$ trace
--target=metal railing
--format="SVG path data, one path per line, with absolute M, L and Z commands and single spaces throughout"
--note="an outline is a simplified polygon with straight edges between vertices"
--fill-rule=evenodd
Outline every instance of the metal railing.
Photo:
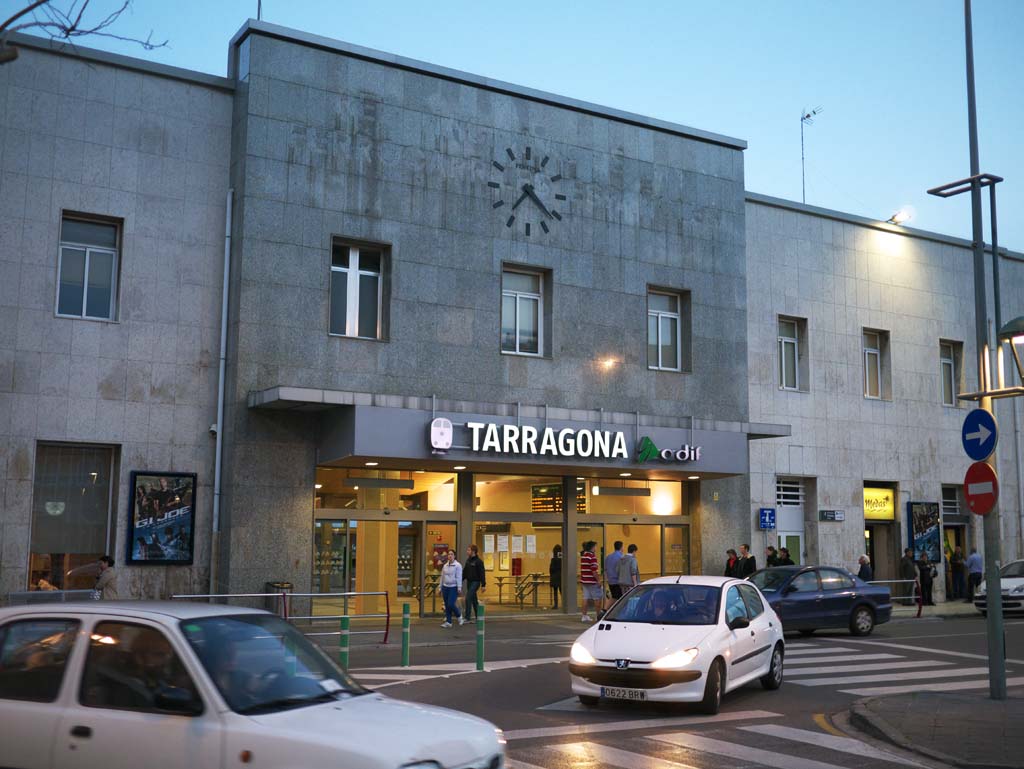
M 279 616 L 294 624 L 300 621 L 312 624 L 317 622 L 340 621 L 346 617 L 350 620 L 367 620 L 384 619 L 383 643 L 387 645 L 390 631 L 390 601 L 388 592 L 298 593 L 281 591 L 268 593 L 220 594 L 176 594 L 171 596 L 171 600 L 199 600 L 218 601 L 261 598 L 272 599 Z M 384 596 L 385 613 L 348 613 L 349 600 Z M 342 599 L 342 614 L 316 614 L 312 612 L 313 602 L 318 599 Z M 292 603 L 295 598 L 310 600 L 310 615 L 297 615 L 292 612 Z M 342 635 L 341 629 L 334 631 L 317 632 L 303 631 L 305 636 L 323 636 Z M 349 635 L 381 633 L 379 629 L 367 630 L 349 631 Z
M 871 585 L 888 586 L 904 586 L 904 590 L 899 591 L 903 595 L 896 595 L 897 591 L 890 587 L 890 598 L 893 603 L 898 603 L 909 606 L 916 603 L 917 607 L 917 616 L 921 617 L 923 602 L 923 596 L 920 585 L 919 579 L 902 579 L 900 580 L 874 580 L 867 583 Z M 905 591 L 909 587 L 909 594 Z

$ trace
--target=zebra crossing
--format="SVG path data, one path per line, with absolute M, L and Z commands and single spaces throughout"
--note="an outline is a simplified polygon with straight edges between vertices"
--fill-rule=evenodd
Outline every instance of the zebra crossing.
M 909 766 L 924 769 L 928 766 L 895 750 L 890 751 L 852 738 L 822 731 L 772 723 L 745 724 L 728 722 L 732 719 L 708 719 L 700 727 L 623 736 L 594 731 L 575 741 L 520 745 L 516 733 L 511 733 L 508 769 L 570 769 L 581 766 L 602 766 L 619 769 L 718 769 L 761 766 L 779 769 L 889 769 L 894 766 Z M 767 713 L 760 717 L 782 718 L 780 714 Z M 696 719 L 692 724 L 696 727 L 702 719 Z
M 988 669 L 983 660 L 965 660 L 961 654 L 951 657 L 938 650 L 923 650 L 932 653 L 922 658 L 918 647 L 902 647 L 897 644 L 885 645 L 844 641 L 833 642 L 824 639 L 820 642 L 795 642 L 786 644 L 785 677 L 787 684 L 809 687 L 831 687 L 842 693 L 858 696 L 892 695 L 921 691 L 955 691 L 988 688 Z M 1010 677 L 1007 682 L 1011 686 L 1024 684 L 1024 677 Z M 1015 671 L 1008 668 L 1009 675 Z

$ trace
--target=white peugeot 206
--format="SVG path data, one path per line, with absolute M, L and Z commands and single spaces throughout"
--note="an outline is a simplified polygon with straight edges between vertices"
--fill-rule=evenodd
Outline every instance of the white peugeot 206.
M 595 706 L 603 699 L 611 700 L 698 703 L 705 713 L 718 713 L 723 694 L 758 679 L 766 689 L 778 689 L 782 683 L 785 648 L 781 621 L 755 586 L 749 582 L 731 578 L 682 576 L 650 579 L 628 592 L 596 623 L 585 631 L 572 646 L 569 665 L 573 692 L 585 706 Z
M 505 738 L 492 723 L 451 710 L 391 699 L 360 686 L 293 626 L 267 612 L 193 603 L 91 602 L 84 604 L 61 603 L 0 609 L 0 765 L 25 769 L 137 769 L 148 765 L 165 769 L 327 769 L 503 769 Z

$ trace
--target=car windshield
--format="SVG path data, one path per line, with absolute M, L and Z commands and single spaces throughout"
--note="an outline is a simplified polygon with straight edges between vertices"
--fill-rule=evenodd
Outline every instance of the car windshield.
M 755 573 L 749 577 L 749 581 L 756 585 L 762 593 L 771 593 L 779 591 L 792 572 L 786 570 L 766 569 Z
M 607 621 L 678 625 L 714 625 L 717 617 L 721 590 L 718 586 L 686 584 L 654 584 L 637 586 L 616 603 L 603 619 Z
M 180 624 L 183 634 L 229 706 L 237 712 L 245 714 L 272 712 L 367 693 L 364 689 L 339 668 L 316 646 L 292 626 L 275 616 L 263 614 L 239 614 L 183 620 Z
M 1024 578 L 1024 561 L 1015 561 L 1004 566 L 1001 572 L 1001 578 Z

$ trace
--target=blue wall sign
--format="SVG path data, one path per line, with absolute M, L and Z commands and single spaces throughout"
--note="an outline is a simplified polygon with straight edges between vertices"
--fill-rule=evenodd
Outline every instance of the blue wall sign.
M 760 530 L 775 530 L 776 526 L 776 512 L 775 508 L 760 508 Z
M 995 449 L 998 438 L 997 427 L 993 416 L 981 408 L 970 411 L 964 421 L 962 429 L 962 444 L 965 452 L 973 461 L 982 461 L 989 457 Z

